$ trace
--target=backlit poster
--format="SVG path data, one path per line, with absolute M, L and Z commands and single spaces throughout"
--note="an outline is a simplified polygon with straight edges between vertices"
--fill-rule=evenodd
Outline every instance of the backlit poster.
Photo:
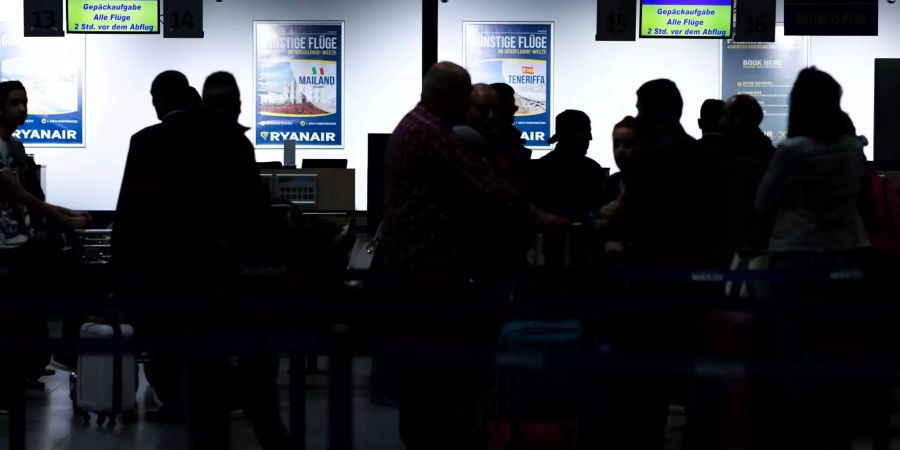
M 318 22 L 296 21 L 272 22 L 254 22 L 255 36 L 256 146 L 262 148 L 283 147 L 285 140 L 296 140 L 298 148 L 343 148 L 343 22 Z
M 21 25 L 0 22 L 0 81 L 16 80 L 21 81 L 27 90 L 29 102 L 26 123 L 17 130 L 16 135 L 27 147 L 84 147 L 85 40 L 83 36 L 49 37 L 24 37 Z
M 502 23 L 465 22 L 464 27 L 464 63 L 472 78 L 473 83 L 507 83 L 513 87 L 518 108 L 515 119 L 515 126 L 522 131 L 527 146 L 548 148 L 551 134 L 552 104 L 552 83 L 553 23 Z
M 721 57 L 722 75 L 722 99 L 726 100 L 732 96 L 739 94 L 751 95 L 758 100 L 764 111 L 764 119 L 760 128 L 777 144 L 787 136 L 790 91 L 799 72 L 809 65 L 809 38 L 805 36 L 785 36 L 783 26 L 779 24 L 776 28 L 776 40 L 772 43 L 735 42 L 731 40 L 723 41 Z

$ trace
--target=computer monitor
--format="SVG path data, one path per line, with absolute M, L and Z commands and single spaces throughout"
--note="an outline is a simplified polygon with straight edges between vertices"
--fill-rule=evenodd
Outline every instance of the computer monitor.
M 348 166 L 348 159 L 302 159 L 302 168 L 307 169 L 305 168 L 329 169 L 327 168 L 346 169 Z

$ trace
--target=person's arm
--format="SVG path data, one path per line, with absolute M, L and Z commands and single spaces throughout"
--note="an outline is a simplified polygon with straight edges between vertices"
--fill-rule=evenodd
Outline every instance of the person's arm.
M 798 154 L 799 149 L 792 146 L 780 148 L 776 151 L 760 184 L 756 194 L 756 206 L 759 211 L 764 212 L 770 212 L 777 208 L 787 188 L 795 176 L 800 157 Z
M 91 218 L 85 213 L 78 213 L 65 208 L 49 204 L 41 200 L 28 192 L 9 170 L 2 170 L 0 173 L 0 198 L 2 198 L 19 203 L 24 206 L 29 210 L 65 224 L 73 228 L 83 228 Z
M 493 203 L 518 215 L 531 218 L 538 225 L 553 221 L 549 214 L 542 212 L 526 201 L 514 187 L 496 173 L 484 159 L 470 152 L 460 143 L 446 136 L 439 136 L 433 148 L 451 169 L 451 171 L 470 191 L 486 197 Z
M 436 148 L 463 183 L 467 185 L 474 192 L 488 197 L 497 205 L 523 217 L 528 217 L 538 228 L 556 228 L 566 225 L 569 221 L 564 218 L 541 210 L 525 200 L 518 190 L 502 177 L 496 173 L 487 161 L 476 154 L 466 151 L 465 147 L 454 142 L 448 140 L 443 142 L 439 142 Z

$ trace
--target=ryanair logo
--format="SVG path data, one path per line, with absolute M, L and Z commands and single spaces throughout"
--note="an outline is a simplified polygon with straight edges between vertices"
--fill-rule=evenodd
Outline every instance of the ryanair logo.
M 259 132 L 264 141 L 275 143 L 279 143 L 288 140 L 293 140 L 299 143 L 306 143 L 310 142 L 315 143 L 337 143 L 337 134 L 332 132 L 277 132 Z

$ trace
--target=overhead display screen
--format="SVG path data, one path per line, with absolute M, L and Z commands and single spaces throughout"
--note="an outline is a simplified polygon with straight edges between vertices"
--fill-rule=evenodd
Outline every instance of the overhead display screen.
M 641 17 L 640 36 L 644 38 L 701 38 L 724 39 L 732 37 L 732 0 L 641 0 Z
M 135 34 L 148 33 L 159 33 L 159 0 L 67 0 L 67 29 L 69 33 L 131 33 Z

